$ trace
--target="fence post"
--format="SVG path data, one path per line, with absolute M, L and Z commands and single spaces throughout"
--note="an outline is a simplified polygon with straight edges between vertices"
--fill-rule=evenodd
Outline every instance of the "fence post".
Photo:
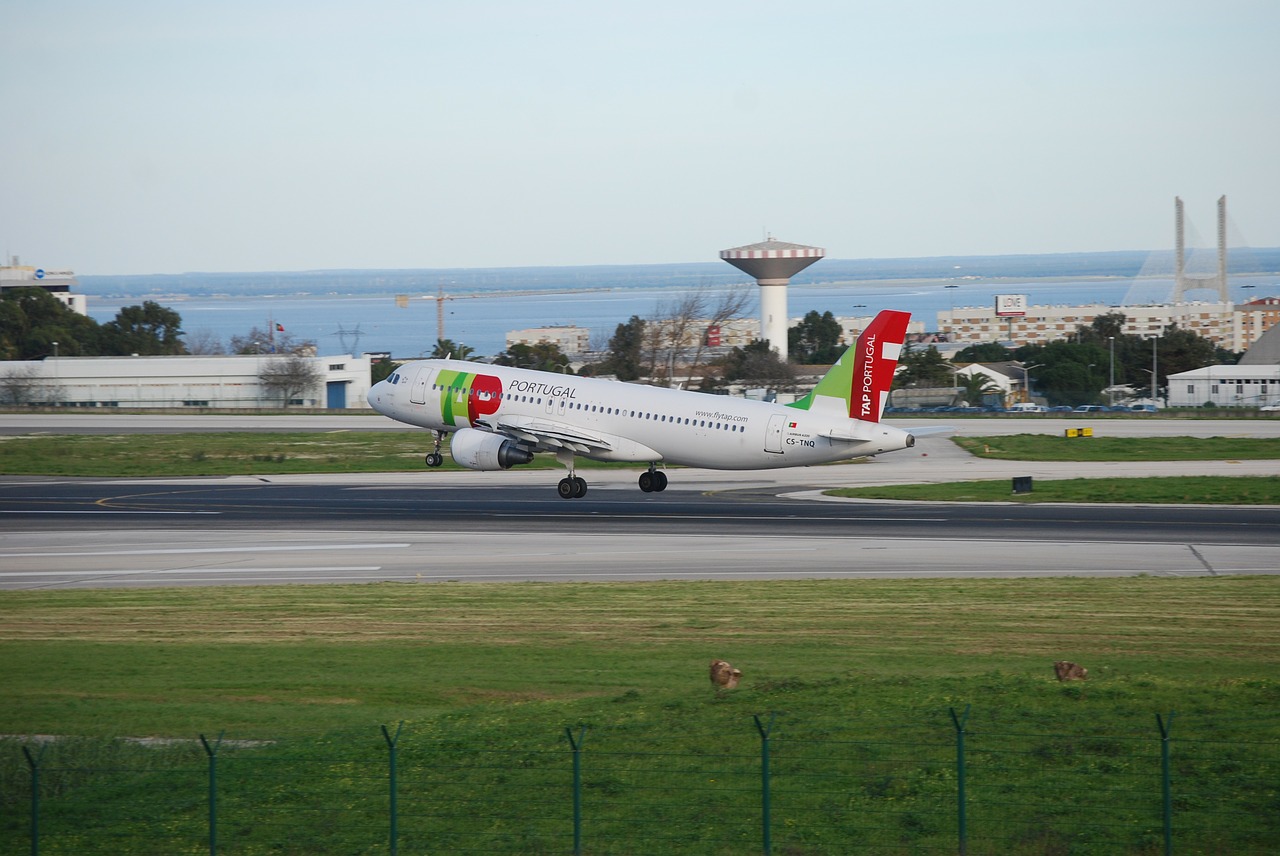
M 1171 772 L 1170 755 L 1170 731 L 1175 712 L 1171 711 L 1168 716 L 1167 720 L 1156 714 L 1156 719 L 1161 738 L 1161 758 L 1164 852 L 1168 856 L 1173 853 L 1172 830 Z
M 762 837 L 763 853 L 767 856 L 771 853 L 771 814 L 769 738 L 777 713 L 772 711 L 767 725 L 762 722 L 759 715 L 752 715 L 761 739 Z
M 572 750 L 572 794 L 573 816 L 573 850 L 574 856 L 582 856 L 581 837 L 582 813 L 581 808 L 582 787 L 581 772 L 581 752 L 587 730 L 587 725 L 581 725 L 576 739 L 571 728 L 566 727 L 565 732 Z
M 958 833 L 958 845 L 959 853 L 963 856 L 967 853 L 966 779 L 965 744 L 966 726 L 970 711 L 970 705 L 966 705 L 963 714 L 958 715 L 954 707 L 949 708 L 956 734 L 957 805 Z
M 217 850 L 217 797 L 216 774 L 217 766 L 216 762 L 218 749 L 222 740 L 225 730 L 219 732 L 218 736 L 212 746 L 203 734 L 199 735 L 202 745 L 208 756 L 208 801 L 209 823 L 209 850 L 210 856 L 216 856 Z
M 30 811 L 31 816 L 30 827 L 30 851 L 33 856 L 38 856 L 39 848 L 40 769 L 39 763 L 48 744 L 45 744 L 34 757 L 27 746 L 23 746 L 22 750 L 30 769 L 31 802 Z
M 382 725 L 381 730 L 389 749 L 389 819 L 390 823 L 389 842 L 391 856 L 397 856 L 398 850 L 397 769 L 397 744 L 404 722 L 400 721 L 394 737 L 390 735 L 386 726 Z

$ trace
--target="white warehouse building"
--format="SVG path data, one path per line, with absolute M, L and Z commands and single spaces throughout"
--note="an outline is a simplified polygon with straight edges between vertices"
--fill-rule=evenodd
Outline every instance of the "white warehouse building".
M 1215 405 L 1226 407 L 1259 407 L 1280 404 L 1280 365 L 1238 365 L 1211 366 L 1169 375 L 1167 379 L 1167 404 L 1171 407 L 1195 407 L 1211 402 Z
M 86 408 L 248 408 L 279 407 L 285 404 L 280 392 L 264 384 L 260 376 L 276 362 L 292 358 L 285 355 L 83 357 L 50 357 L 40 361 L 0 361 L 0 401 Z M 320 381 L 290 397 L 289 406 L 336 409 L 367 409 L 371 362 L 369 355 L 304 356 L 318 371 Z

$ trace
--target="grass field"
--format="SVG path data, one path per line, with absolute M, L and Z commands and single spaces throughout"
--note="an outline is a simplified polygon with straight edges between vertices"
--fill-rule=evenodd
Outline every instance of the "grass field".
M 120 476 L 166 477 L 308 473 L 426 471 L 421 458 L 431 443 L 425 431 L 398 432 L 272 433 L 234 432 L 199 434 L 21 436 L 0 437 L 0 474 L 107 477 Z M 1011 497 L 1006 481 L 836 490 L 835 495 L 873 498 L 1040 502 L 1191 502 L 1249 504 L 1280 504 L 1280 481 L 1264 478 L 1199 477 L 1195 478 L 1083 480 L 1040 482 L 1033 493 Z M 1016 460 L 1126 461 L 1131 460 L 1250 460 L 1280 458 L 1280 440 L 1227 438 L 1071 438 L 1028 434 L 1015 436 L 955 438 L 955 442 L 975 455 Z M 539 454 L 529 467 L 559 467 L 551 457 Z M 581 468 L 628 466 L 624 464 L 600 464 L 582 459 Z M 444 471 L 459 469 L 446 455 Z
M 567 726 L 586 727 L 587 797 L 596 852 L 758 853 L 759 750 L 753 714 L 775 721 L 777 852 L 844 853 L 853 834 L 870 851 L 954 852 L 954 730 L 948 710 L 971 705 L 973 853 L 1147 853 L 1159 827 L 1157 713 L 1175 712 L 1184 852 L 1264 853 L 1280 833 L 1274 775 L 1280 764 L 1280 591 L 1270 578 L 1074 579 L 547 585 L 368 585 L 0 594 L 1 733 L 88 736 L 54 745 L 44 763 L 64 771 L 44 810 L 55 829 L 92 822 L 92 835 L 51 838 L 43 852 L 151 852 L 162 817 L 177 816 L 167 852 L 200 852 L 205 754 L 197 743 L 146 748 L 107 739 L 144 736 L 268 740 L 270 744 L 225 750 L 228 813 L 273 819 L 227 829 L 230 852 L 377 852 L 378 774 L 387 753 L 378 726 L 404 721 L 406 831 L 414 841 L 491 842 L 492 852 L 564 852 L 569 811 Z M 26 769 L 16 741 L 0 741 L 0 852 L 22 849 Z M 707 679 L 707 663 L 723 656 L 745 672 L 740 688 L 717 697 Z M 1060 658 L 1089 667 L 1087 683 L 1058 684 L 1050 668 Z M 360 824 L 298 823 L 320 807 L 336 817 L 353 812 Z M 465 805 L 482 791 L 489 810 L 468 821 Z M 1084 834 L 1079 826 L 1106 815 L 1105 830 Z M 115 777 L 82 769 L 129 771 L 125 789 Z
M 30 771 L 22 748 L 39 758 L 43 854 L 208 853 L 207 754 L 195 736 L 226 736 L 218 755 L 221 853 L 387 853 L 387 745 L 379 726 L 399 727 L 401 852 L 563 853 L 571 851 L 570 733 L 582 744 L 586 853 L 759 853 L 762 725 L 772 745 L 773 853 L 957 852 L 956 713 L 966 719 L 969 854 L 1150 854 L 1161 849 L 1160 716 L 1169 729 L 1177 852 L 1271 854 L 1280 831 L 1280 589 L 1271 577 L 1114 579 L 786 581 L 723 583 L 300 586 L 118 591 L 0 592 L 0 752 L 0 852 L 29 852 Z M 147 435 L 141 456 L 138 436 L 0 438 L 0 473 L 63 475 L 194 475 L 385 471 L 420 468 L 426 433 Z M 1126 496 L 1127 480 L 1036 482 L 1034 498 L 1082 501 L 1277 501 L 1275 479 L 1145 480 Z M 972 437 L 1001 455 L 1108 454 L 1103 460 L 1276 457 L 1280 450 L 1221 439 L 1181 446 Z M 1011 498 L 1003 482 L 923 487 L 925 498 Z M 725 657 L 745 672 L 740 688 L 717 695 L 706 678 L 712 657 Z M 1061 658 L 1089 667 L 1087 682 L 1059 684 L 1050 666 Z
M 30 435 L 0 436 L 0 473 L 18 475 L 167 477 L 304 473 L 386 472 L 427 469 L 422 459 L 432 446 L 430 432 L 408 430 L 401 432 L 287 432 L 219 432 L 186 434 L 108 435 Z M 557 467 L 553 458 L 540 454 L 529 467 Z M 460 469 L 446 455 L 444 471 Z
M 1222 477 L 1194 476 L 1189 477 L 1035 480 L 1031 493 L 1013 494 L 1010 479 L 836 489 L 825 491 L 828 495 L 855 498 L 930 501 L 1039 503 L 1050 502 L 1079 503 L 1123 503 L 1132 504 L 1155 503 L 1196 504 L 1280 505 L 1280 477 Z
M 1280 459 L 1280 438 L 1184 437 L 1069 437 L 1044 434 L 1021 434 L 1017 435 L 956 437 L 952 440 L 962 448 L 980 457 L 1008 460 L 1097 462 L 1102 461 L 1163 461 Z

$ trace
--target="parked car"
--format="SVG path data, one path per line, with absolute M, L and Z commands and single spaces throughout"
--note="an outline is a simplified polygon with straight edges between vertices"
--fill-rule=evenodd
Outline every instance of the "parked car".
M 1157 406 L 1153 404 L 1136 404 L 1129 407 L 1129 412 L 1142 413 L 1146 413 L 1150 414 L 1159 412 Z
M 1076 407 L 1073 412 L 1078 413 L 1097 413 L 1106 412 L 1106 408 L 1102 406 L 1092 405 L 1081 405 L 1083 406 Z

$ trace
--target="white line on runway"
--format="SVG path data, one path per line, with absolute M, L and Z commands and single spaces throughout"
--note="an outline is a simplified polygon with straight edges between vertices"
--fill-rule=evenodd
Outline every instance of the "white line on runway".
M 220 574 L 217 570 L 206 568 L 175 568 L 173 569 L 119 569 L 83 571 L 30 571 L 0 572 L 0 578 L 45 577 L 80 577 L 87 576 L 107 578 L 126 576 L 149 576 L 163 574 L 207 573 Z M 332 567 L 319 566 L 315 567 L 285 568 L 226 568 L 224 574 L 229 575 L 238 573 L 249 574 L 277 573 L 350 572 L 369 572 L 382 570 L 382 566 L 368 566 Z M 209 579 L 224 579 L 224 576 L 214 576 Z
M 91 515 L 120 515 L 124 514 L 141 515 L 219 515 L 223 513 L 219 511 L 188 511 L 168 510 L 164 511 L 150 510 L 113 510 L 101 509 L 69 510 L 50 510 L 32 509 L 28 510 L 0 509 L 0 513 L 7 514 L 42 515 L 72 514 Z
M 407 548 L 412 546 L 408 543 L 379 543 L 375 544 L 304 544 L 289 546 L 258 546 L 236 547 L 151 549 L 94 551 L 62 551 L 52 552 L 0 553 L 0 558 L 38 557 L 40 558 L 53 557 L 139 555 L 177 555 L 223 553 L 233 553 L 298 552 L 316 550 L 338 550 Z

